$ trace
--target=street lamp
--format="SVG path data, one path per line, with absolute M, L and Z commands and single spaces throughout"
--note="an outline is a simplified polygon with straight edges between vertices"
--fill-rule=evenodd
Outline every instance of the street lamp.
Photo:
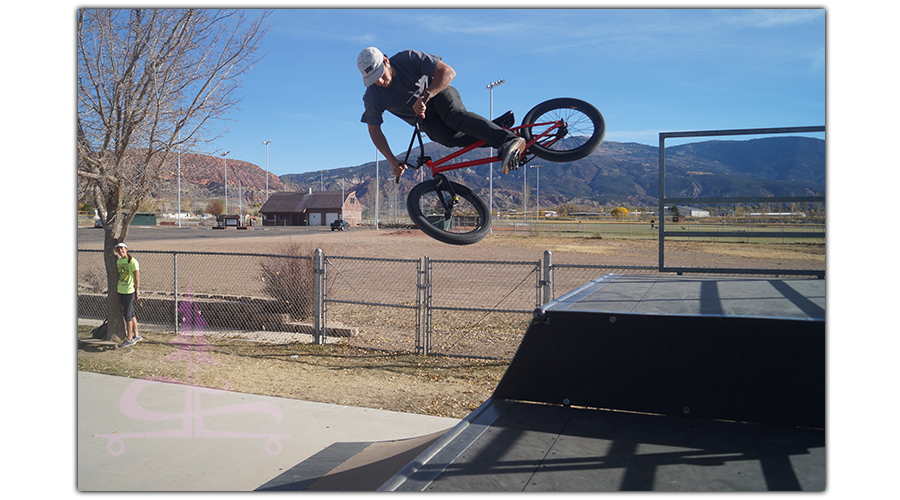
M 490 106 L 489 119 L 493 120 L 493 89 L 498 86 L 502 85 L 505 81 L 505 78 L 497 81 L 489 83 L 486 88 L 490 91 Z M 490 209 L 491 214 L 493 214 L 493 161 L 490 165 L 489 197 Z M 490 149 L 490 156 L 493 157 L 493 146 Z
M 379 152 L 376 146 L 375 151 L 376 152 L 375 159 L 376 172 L 375 207 L 375 230 L 379 230 L 379 209 L 380 185 L 379 162 Z
M 266 146 L 266 196 L 266 200 L 267 202 L 269 197 L 268 190 L 268 171 L 269 173 L 268 164 L 268 145 L 273 141 L 269 140 L 267 140 L 262 143 Z
M 227 162 L 226 155 L 230 153 L 230 151 L 227 151 L 219 155 L 223 157 L 225 172 L 225 214 L 228 215 L 228 203 L 227 182 Z
M 179 144 L 177 155 L 177 205 L 178 227 L 181 228 L 182 227 L 181 220 L 182 220 L 181 213 L 181 163 L 180 157 L 181 145 Z M 180 131 L 178 137 L 180 142 Z
M 540 216 L 539 211 L 539 174 L 540 170 L 536 170 L 537 176 L 536 183 L 537 189 L 535 206 L 536 210 L 536 220 L 540 220 L 537 218 Z M 544 165 L 531 165 L 530 168 L 540 169 Z

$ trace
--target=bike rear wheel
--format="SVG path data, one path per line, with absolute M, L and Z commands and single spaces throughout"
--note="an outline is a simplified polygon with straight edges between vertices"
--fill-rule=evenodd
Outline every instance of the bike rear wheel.
M 443 179 L 432 179 L 416 185 L 410 192 L 407 199 L 407 209 L 412 220 L 418 228 L 433 238 L 448 244 L 463 245 L 472 244 L 481 240 L 490 232 L 491 222 L 490 213 L 485 202 L 466 186 Z M 458 199 L 449 211 L 447 206 L 452 197 L 446 183 L 448 182 Z
M 537 136 L 538 141 L 528 148 L 528 152 L 548 161 L 565 162 L 577 160 L 587 156 L 599 146 L 605 135 L 605 122 L 600 112 L 592 105 L 584 101 L 572 98 L 557 98 L 540 103 L 529 111 L 525 116 L 522 123 L 521 136 L 528 142 Z M 560 120 L 564 125 L 560 128 L 553 129 Z

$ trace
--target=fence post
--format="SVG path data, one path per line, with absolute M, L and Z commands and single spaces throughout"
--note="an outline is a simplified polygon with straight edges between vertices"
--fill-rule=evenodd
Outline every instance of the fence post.
M 424 330 L 425 316 L 424 312 L 425 292 L 425 261 L 426 257 L 422 256 L 417 263 L 417 275 L 416 316 L 416 326 L 415 351 L 417 355 L 424 355 Z
M 425 285 L 425 299 L 423 308 L 425 313 L 424 332 L 424 351 L 425 355 L 430 355 L 432 335 L 432 263 L 430 257 L 424 257 Z
M 427 256 L 422 256 L 417 265 L 417 317 L 415 351 L 419 355 L 429 355 L 431 343 L 431 261 Z
M 325 334 L 324 309 L 325 273 L 324 258 L 322 249 L 316 248 L 313 261 L 314 269 L 314 344 L 321 345 L 325 343 Z
M 544 252 L 542 266 L 541 291 L 541 302 L 539 306 L 548 303 L 553 300 L 553 282 L 552 259 L 552 252 L 548 250 Z

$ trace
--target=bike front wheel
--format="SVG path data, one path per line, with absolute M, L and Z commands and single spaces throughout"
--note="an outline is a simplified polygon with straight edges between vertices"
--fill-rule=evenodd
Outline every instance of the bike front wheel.
M 463 245 L 472 244 L 482 240 L 491 230 L 491 215 L 484 201 L 466 186 L 443 179 L 432 179 L 416 185 L 410 192 L 407 199 L 407 207 L 409 215 L 417 227 L 431 237 L 448 244 Z M 456 196 L 454 201 L 450 191 L 447 186 L 449 184 Z
M 540 103 L 529 111 L 524 117 L 520 134 L 526 141 L 537 140 L 527 150 L 536 156 L 549 161 L 560 162 L 574 161 L 586 157 L 599 146 L 605 135 L 605 122 L 600 112 L 592 105 L 584 101 L 572 98 L 557 98 Z

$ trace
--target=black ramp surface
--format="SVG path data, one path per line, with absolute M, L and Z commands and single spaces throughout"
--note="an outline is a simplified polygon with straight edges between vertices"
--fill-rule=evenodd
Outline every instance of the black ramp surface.
M 785 425 L 825 427 L 825 349 L 824 324 L 816 322 L 746 318 L 667 316 L 548 311 L 546 324 L 532 324 L 506 373 L 493 394 L 495 398 L 732 420 Z
M 824 431 L 614 412 L 520 403 L 515 403 L 436 479 L 426 486 L 425 491 L 808 491 L 824 491 L 825 441 Z
M 492 396 L 503 399 L 761 423 L 825 428 L 826 349 L 824 309 L 795 290 L 824 298 L 824 280 L 722 279 L 639 277 L 609 275 L 578 292 L 549 305 L 529 327 L 513 360 Z M 808 316 L 809 310 L 822 317 Z
M 699 278 L 606 275 L 538 309 L 517 352 L 491 398 L 432 448 L 381 487 L 388 491 L 824 491 L 826 487 L 825 409 L 826 393 L 825 280 L 760 278 Z

